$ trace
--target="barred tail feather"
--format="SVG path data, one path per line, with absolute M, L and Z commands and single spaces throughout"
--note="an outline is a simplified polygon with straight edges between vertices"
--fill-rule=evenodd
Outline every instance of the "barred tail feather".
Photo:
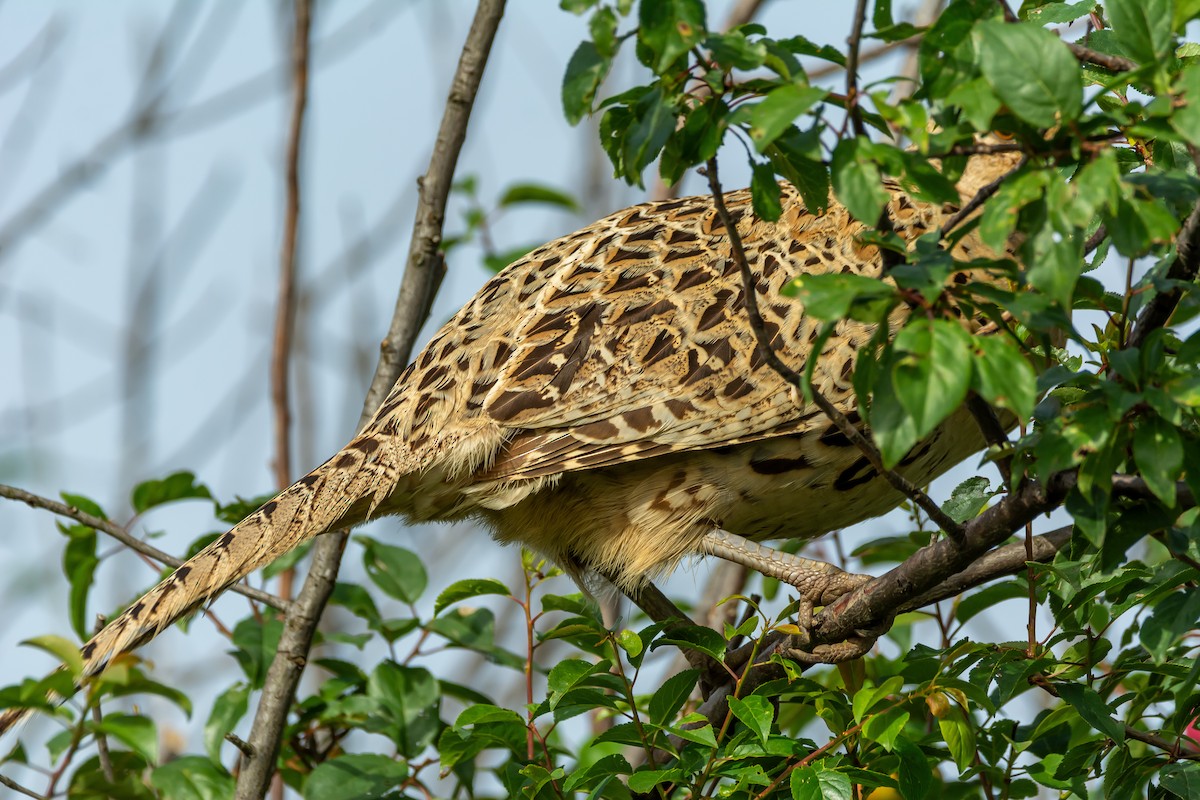
M 190 559 L 127 608 L 81 648 L 84 679 L 100 674 L 115 657 L 140 647 L 245 576 L 322 533 L 363 523 L 378 501 L 381 480 L 397 481 L 396 447 L 380 447 L 379 436 L 367 434 L 354 440 L 342 451 L 272 499 Z M 18 724 L 29 714 L 28 709 L 11 709 L 0 713 L 0 736 Z

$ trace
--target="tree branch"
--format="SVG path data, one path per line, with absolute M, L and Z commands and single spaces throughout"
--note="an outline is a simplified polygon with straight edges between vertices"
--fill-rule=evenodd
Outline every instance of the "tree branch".
M 1166 279 L 1189 283 L 1195 281 L 1200 271 L 1200 203 L 1197 203 L 1181 228 L 1176 241 L 1176 256 L 1167 272 Z M 1165 325 L 1182 299 L 1183 291 L 1179 286 L 1156 294 L 1143 309 L 1139 315 L 1129 338 L 1128 347 L 1138 347 L 1143 343 L 1150 332 Z
M 1078 61 L 1100 67 L 1115 72 L 1127 72 L 1136 70 L 1139 66 L 1129 59 L 1096 51 L 1076 43 L 1066 43 L 1068 47 L 1075 56 Z
M 271 356 L 270 377 L 274 425 L 275 456 L 273 466 L 277 490 L 282 490 L 290 485 L 292 468 L 290 437 L 291 412 L 289 392 L 289 373 L 292 339 L 296 309 L 296 288 L 295 283 L 297 243 L 301 208 L 300 169 L 304 116 L 308 96 L 311 23 L 311 8 L 309 0 L 296 0 L 293 45 L 293 98 L 285 164 L 286 204 L 281 247 L 277 303 Z M 290 567 L 279 575 L 279 595 L 290 600 L 295 570 Z
M 127 530 L 111 521 L 94 516 L 69 505 L 43 497 L 9 485 L 0 484 L 0 497 L 22 502 L 32 507 L 46 510 L 107 534 L 129 548 L 173 568 L 177 568 L 185 562 L 160 550 L 130 534 Z M 229 590 L 282 611 L 288 610 L 288 603 L 275 595 L 241 584 L 233 584 Z
M 365 425 L 385 398 L 407 360 L 431 303 L 441 260 L 439 246 L 446 202 L 472 108 L 505 6 L 504 0 L 480 0 L 453 81 L 427 174 L 420 184 L 420 197 L 407 264 L 389 331 L 382 345 L 379 363 L 364 405 L 359 427 Z M 323 610 L 334 588 L 340 559 L 349 537 L 342 531 L 318 538 L 309 574 L 288 615 L 276 655 L 271 664 L 248 743 L 255 757 L 247 759 L 238 781 L 237 799 L 254 800 L 263 796 L 273 774 L 283 728 Z

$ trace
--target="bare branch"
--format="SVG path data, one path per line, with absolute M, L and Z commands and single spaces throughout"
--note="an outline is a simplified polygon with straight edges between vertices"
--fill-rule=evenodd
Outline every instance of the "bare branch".
M 1068 525 L 1047 533 L 1032 537 L 1029 553 L 1025 540 L 997 548 L 979 558 L 964 570 L 948 578 L 929 591 L 915 596 L 901 604 L 897 613 L 907 613 L 959 595 L 966 591 L 1005 576 L 1016 574 L 1023 570 L 1029 561 L 1047 562 L 1070 541 L 1073 525 Z
M 848 49 L 846 63 L 846 109 L 855 136 L 866 136 L 866 130 L 859 105 L 859 94 L 857 85 L 860 53 L 860 49 L 867 10 L 867 0 L 857 0 L 851 33 L 848 39 Z
M 185 562 L 160 550 L 133 536 L 125 529 L 113 522 L 93 516 L 74 507 L 4 484 L 0 484 L 0 497 L 22 502 L 32 507 L 46 510 L 107 534 L 129 548 L 173 568 L 177 568 Z M 233 584 L 230 590 L 274 608 L 286 611 L 289 604 L 274 595 L 242 584 Z
M 1139 66 L 1129 59 L 1096 51 L 1076 43 L 1066 43 L 1078 61 L 1100 67 L 1115 72 L 1127 72 L 1136 70 Z
M 385 398 L 407 360 L 430 305 L 437 283 L 444 210 L 469 119 L 505 4 L 504 0 L 480 0 L 453 81 L 428 171 L 423 181 L 405 275 L 402 281 L 391 326 L 381 349 L 380 361 L 366 399 L 359 427 L 367 422 Z M 237 796 L 240 800 L 255 800 L 263 796 L 273 773 L 283 727 L 322 612 L 334 588 L 340 559 L 348 538 L 344 531 L 321 536 L 314 547 L 312 564 L 303 587 L 290 609 L 278 649 L 270 667 L 248 743 L 255 757 L 248 759 L 239 777 Z
M 300 163 L 304 117 L 308 97 L 311 8 L 308 0 L 297 0 L 295 7 L 293 50 L 293 97 L 285 163 L 286 203 L 281 250 L 277 300 L 270 373 L 274 428 L 275 456 L 273 466 L 277 488 L 281 490 L 290 485 L 292 465 L 290 439 L 291 408 L 289 392 L 289 373 L 296 308 L 296 280 L 297 244 L 301 205 L 300 180 Z M 279 575 L 279 595 L 286 599 L 291 599 L 295 570 L 290 568 Z
M 38 800 L 42 800 L 42 795 L 31 790 L 0 774 L 0 784 L 21 794 Z

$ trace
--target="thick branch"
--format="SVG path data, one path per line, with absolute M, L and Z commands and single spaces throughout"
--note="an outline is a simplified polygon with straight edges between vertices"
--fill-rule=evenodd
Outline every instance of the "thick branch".
M 0 484 L 0 497 L 16 500 L 35 508 L 40 508 L 76 521 L 86 526 L 105 533 L 131 549 L 173 568 L 177 568 L 185 562 L 170 555 L 135 537 L 116 523 L 91 515 L 76 508 L 8 485 Z M 240 584 L 233 584 L 230 590 L 277 609 L 287 611 L 287 602 L 272 594 Z
M 814 621 L 813 638 L 815 644 L 844 641 L 857 630 L 875 628 L 890 621 L 908 598 L 930 591 L 943 581 L 964 570 L 990 549 L 1006 539 L 1018 528 L 1060 505 L 1075 482 L 1074 472 L 1056 474 L 1045 484 L 1030 480 L 1017 491 L 964 525 L 964 535 L 961 542 L 942 540 L 921 549 L 902 564 L 858 590 L 845 596 L 821 612 Z
M 381 348 L 380 360 L 365 402 L 359 428 L 365 425 L 385 398 L 407 360 L 430 307 L 440 265 L 441 228 L 450 187 L 470 115 L 505 4 L 503 0 L 480 0 L 455 74 L 428 171 L 420 186 L 420 197 L 405 275 L 402 281 L 391 325 Z M 273 774 L 283 728 L 322 612 L 334 588 L 340 559 L 348 538 L 344 531 L 320 537 L 314 547 L 312 564 L 307 579 L 289 613 L 276 655 L 272 662 L 248 743 L 256 757 L 247 762 L 239 778 L 237 798 L 250 800 L 262 797 Z

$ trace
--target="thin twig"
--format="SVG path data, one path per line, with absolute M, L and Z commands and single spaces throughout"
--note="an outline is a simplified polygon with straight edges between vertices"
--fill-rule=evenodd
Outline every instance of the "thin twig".
M 429 309 L 437 282 L 444 211 L 470 115 L 505 4 L 503 0 L 480 0 L 455 74 L 428 171 L 423 181 L 407 266 L 392 321 L 360 420 L 360 428 L 368 422 L 399 376 Z M 312 564 L 304 584 L 289 612 L 275 657 L 272 661 L 248 742 L 254 753 L 239 775 L 237 794 L 238 800 L 256 800 L 264 795 L 274 769 L 283 727 L 322 612 L 334 588 L 340 559 L 348 538 L 344 531 L 321 536 L 313 549 Z
M 946 235 L 977 210 L 991 197 L 995 194 L 1007 179 L 1024 167 L 1028 160 L 1024 156 L 1014 167 L 979 189 L 970 200 L 966 203 L 948 220 L 943 225 L 939 233 L 939 239 L 944 239 Z M 1011 152 L 1011 150 L 1005 150 L 1000 152 Z M 987 146 L 987 142 L 980 145 Z
M 1139 66 L 1132 61 L 1123 57 L 1099 52 L 1075 43 L 1066 43 L 1068 47 L 1075 56 L 1078 61 L 1096 66 L 1115 72 L 1127 72 L 1136 70 Z
M 768 365 L 799 391 L 803 391 L 804 378 L 784 362 L 774 350 L 766 333 L 757 298 L 756 281 L 743 248 L 740 236 L 724 202 L 715 157 L 708 160 L 706 171 L 716 210 L 727 232 L 733 257 L 742 274 L 744 301 L 750 326 L 756 338 L 759 351 Z M 962 536 L 961 526 L 943 512 L 931 498 L 900 474 L 884 467 L 880 453 L 853 423 L 809 382 L 809 387 L 815 403 L 849 440 L 856 445 L 868 460 L 873 468 L 895 488 L 922 508 L 939 527 L 955 540 Z
M 42 800 L 43 796 L 21 785 L 1 774 L 0 775 L 0 784 L 21 794 L 38 800 Z
M 113 522 L 93 516 L 75 507 L 37 495 L 9 485 L 0 484 L 0 497 L 22 502 L 32 507 L 46 510 L 60 516 L 72 519 L 88 527 L 105 533 L 129 548 L 173 568 L 181 566 L 185 562 L 160 550 L 133 536 L 125 529 Z M 289 604 L 274 595 L 242 584 L 234 584 L 229 589 L 261 603 L 286 612 Z
M 757 14 L 765 0 L 739 0 L 730 11 L 721 30 L 725 33 L 739 26 L 750 22 Z M 659 174 L 650 193 L 651 201 L 664 201 L 678 198 L 681 185 L 680 181 L 667 185 Z M 690 94 L 698 104 L 712 95 L 712 90 L 708 82 L 703 82 Z
M 969 392 L 965 406 L 973 417 L 988 446 L 996 449 L 999 454 L 995 462 L 1004 486 L 1011 488 L 1012 446 L 1005 430 L 992 406 L 974 392 Z
M 293 96 L 285 164 L 286 204 L 281 249 L 277 300 L 270 373 L 274 428 L 275 459 L 272 465 L 277 487 L 280 491 L 291 484 L 291 455 L 290 436 L 291 408 L 289 392 L 289 373 L 296 306 L 296 280 L 297 244 L 301 207 L 300 164 L 305 110 L 308 96 L 311 11 L 309 0 L 296 0 L 292 55 L 292 78 Z M 286 601 L 291 599 L 295 568 L 288 568 L 279 575 L 279 593 Z
M 857 86 L 860 48 L 867 11 L 867 0 L 857 0 L 851 33 L 848 39 L 848 50 L 846 62 L 846 110 L 852 125 L 853 135 L 861 137 L 866 135 L 866 130 L 859 105 L 859 95 Z
M 95 725 L 95 739 L 97 747 L 99 761 L 104 775 L 109 783 L 115 783 L 114 771 L 108 744 L 107 736 L 101 728 L 103 720 L 100 700 L 98 698 L 91 710 L 93 721 Z M 97 615 L 92 635 L 100 634 L 106 623 L 105 615 Z

